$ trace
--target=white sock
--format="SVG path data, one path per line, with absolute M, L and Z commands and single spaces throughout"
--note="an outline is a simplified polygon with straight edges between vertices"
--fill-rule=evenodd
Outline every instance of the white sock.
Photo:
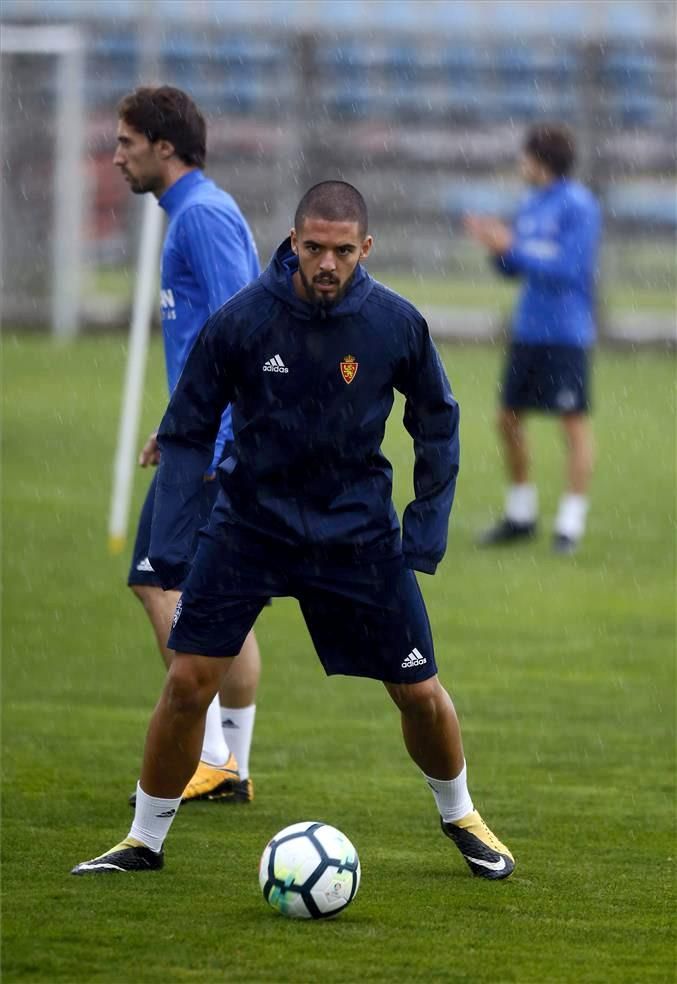
M 528 524 L 536 521 L 538 513 L 538 493 L 536 487 L 531 484 L 524 483 L 510 486 L 507 490 L 505 504 L 505 516 L 514 523 L 521 524 Z
M 222 732 L 219 699 L 217 694 L 209 706 L 206 717 L 203 744 L 200 759 L 210 765 L 218 767 L 225 765 L 229 757 L 230 751 Z
M 555 532 L 574 540 L 580 539 L 584 534 L 589 503 L 585 495 L 566 493 L 561 497 L 555 524 Z
M 236 758 L 241 779 L 249 778 L 249 759 L 253 733 L 256 705 L 252 704 L 246 707 L 238 708 L 221 707 L 221 724 L 225 739 Z
M 180 805 L 181 797 L 169 799 L 153 797 L 144 793 L 137 781 L 135 816 L 128 836 L 140 841 L 155 852 L 159 853 Z
M 474 810 L 474 806 L 467 787 L 467 771 L 465 761 L 463 768 L 456 778 L 449 780 L 439 780 L 423 775 L 432 791 L 440 815 L 445 822 L 452 822 L 458 820 Z

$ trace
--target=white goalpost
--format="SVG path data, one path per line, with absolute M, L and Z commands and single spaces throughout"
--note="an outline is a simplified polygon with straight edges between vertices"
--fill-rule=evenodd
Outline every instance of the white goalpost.
M 84 252 L 84 217 L 88 212 L 89 189 L 83 165 L 85 159 L 84 40 L 78 28 L 64 25 L 44 26 L 3 24 L 0 34 L 0 124 L 3 145 L 0 207 L 3 217 L 3 234 L 0 244 L 0 273 L 3 320 L 18 324 L 49 324 L 55 341 L 68 342 L 76 337 L 80 325 Z M 120 552 L 125 545 L 135 465 L 147 352 L 154 302 L 158 295 L 158 263 L 163 217 L 154 197 L 148 194 L 143 203 L 140 244 L 126 368 L 119 423 L 108 531 L 111 552 Z
M 162 212 L 153 194 L 146 194 L 144 204 L 140 245 L 129 338 L 129 345 L 118 432 L 108 532 L 109 549 L 113 554 L 121 553 L 126 543 L 133 479 L 136 462 L 139 426 L 148 347 L 154 302 L 158 294 L 158 264 L 163 222 Z
M 3 25 L 0 35 L 3 150 L 2 210 L 5 230 L 2 246 L 3 309 L 7 319 L 49 321 L 55 339 L 66 342 L 76 336 L 79 326 L 83 253 L 83 220 L 86 209 L 87 184 L 84 178 L 84 44 L 78 29 L 70 26 L 29 26 Z M 43 183 L 37 175 L 49 174 L 49 180 Z

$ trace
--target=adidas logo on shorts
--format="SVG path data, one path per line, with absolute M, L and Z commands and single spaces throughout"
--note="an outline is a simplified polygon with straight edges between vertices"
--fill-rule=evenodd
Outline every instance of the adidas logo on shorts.
M 407 656 L 400 666 L 405 669 L 412 668 L 417 666 L 427 664 L 427 659 L 419 652 L 418 648 L 414 648 Z
M 180 597 L 177 603 L 172 622 L 172 628 L 175 628 L 181 616 L 182 610 L 182 598 Z
M 265 362 L 262 368 L 264 372 L 289 373 L 288 369 L 284 364 L 279 354 L 276 354 L 275 356 Z

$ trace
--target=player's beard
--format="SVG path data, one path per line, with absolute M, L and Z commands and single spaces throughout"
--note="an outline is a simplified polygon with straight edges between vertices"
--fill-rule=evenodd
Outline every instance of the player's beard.
M 338 288 L 336 295 L 332 298 L 326 297 L 316 291 L 311 281 L 306 276 L 300 264 L 298 268 L 300 278 L 310 302 L 319 307 L 326 310 L 336 306 L 345 295 L 351 284 L 354 278 L 357 267 L 353 271 L 344 284 Z M 319 277 L 317 279 L 327 282 L 327 278 Z M 336 279 L 332 278 L 331 283 L 337 283 Z
M 150 192 L 155 193 L 162 188 L 157 179 L 148 178 L 144 179 L 136 178 L 128 172 L 126 172 L 128 179 L 128 185 L 133 194 L 140 195 Z

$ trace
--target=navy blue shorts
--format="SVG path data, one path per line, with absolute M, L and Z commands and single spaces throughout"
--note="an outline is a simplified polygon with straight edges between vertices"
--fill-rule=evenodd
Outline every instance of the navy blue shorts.
M 148 557 L 150 542 L 152 518 L 155 499 L 157 480 L 157 470 L 155 472 L 141 510 L 127 583 L 128 586 L 137 585 L 143 585 L 161 587 L 161 583 L 150 564 Z M 220 486 L 218 480 L 205 482 L 203 490 L 204 501 L 200 508 L 200 514 L 206 523 L 216 500 Z M 197 547 L 197 533 L 193 549 Z
M 501 391 L 501 403 L 504 408 L 519 410 L 535 410 L 560 414 L 589 412 L 589 360 L 587 350 L 576 346 L 512 343 L 506 362 Z
M 292 596 L 297 599 L 317 653 L 326 673 L 365 677 L 393 683 L 419 682 L 437 673 L 430 627 L 425 606 L 414 572 L 405 568 L 401 557 L 372 564 L 332 566 L 297 561 L 273 549 L 263 556 L 248 548 L 240 536 L 236 544 L 230 538 L 203 532 L 177 611 L 167 647 L 176 651 L 215 657 L 236 656 L 268 597 Z

